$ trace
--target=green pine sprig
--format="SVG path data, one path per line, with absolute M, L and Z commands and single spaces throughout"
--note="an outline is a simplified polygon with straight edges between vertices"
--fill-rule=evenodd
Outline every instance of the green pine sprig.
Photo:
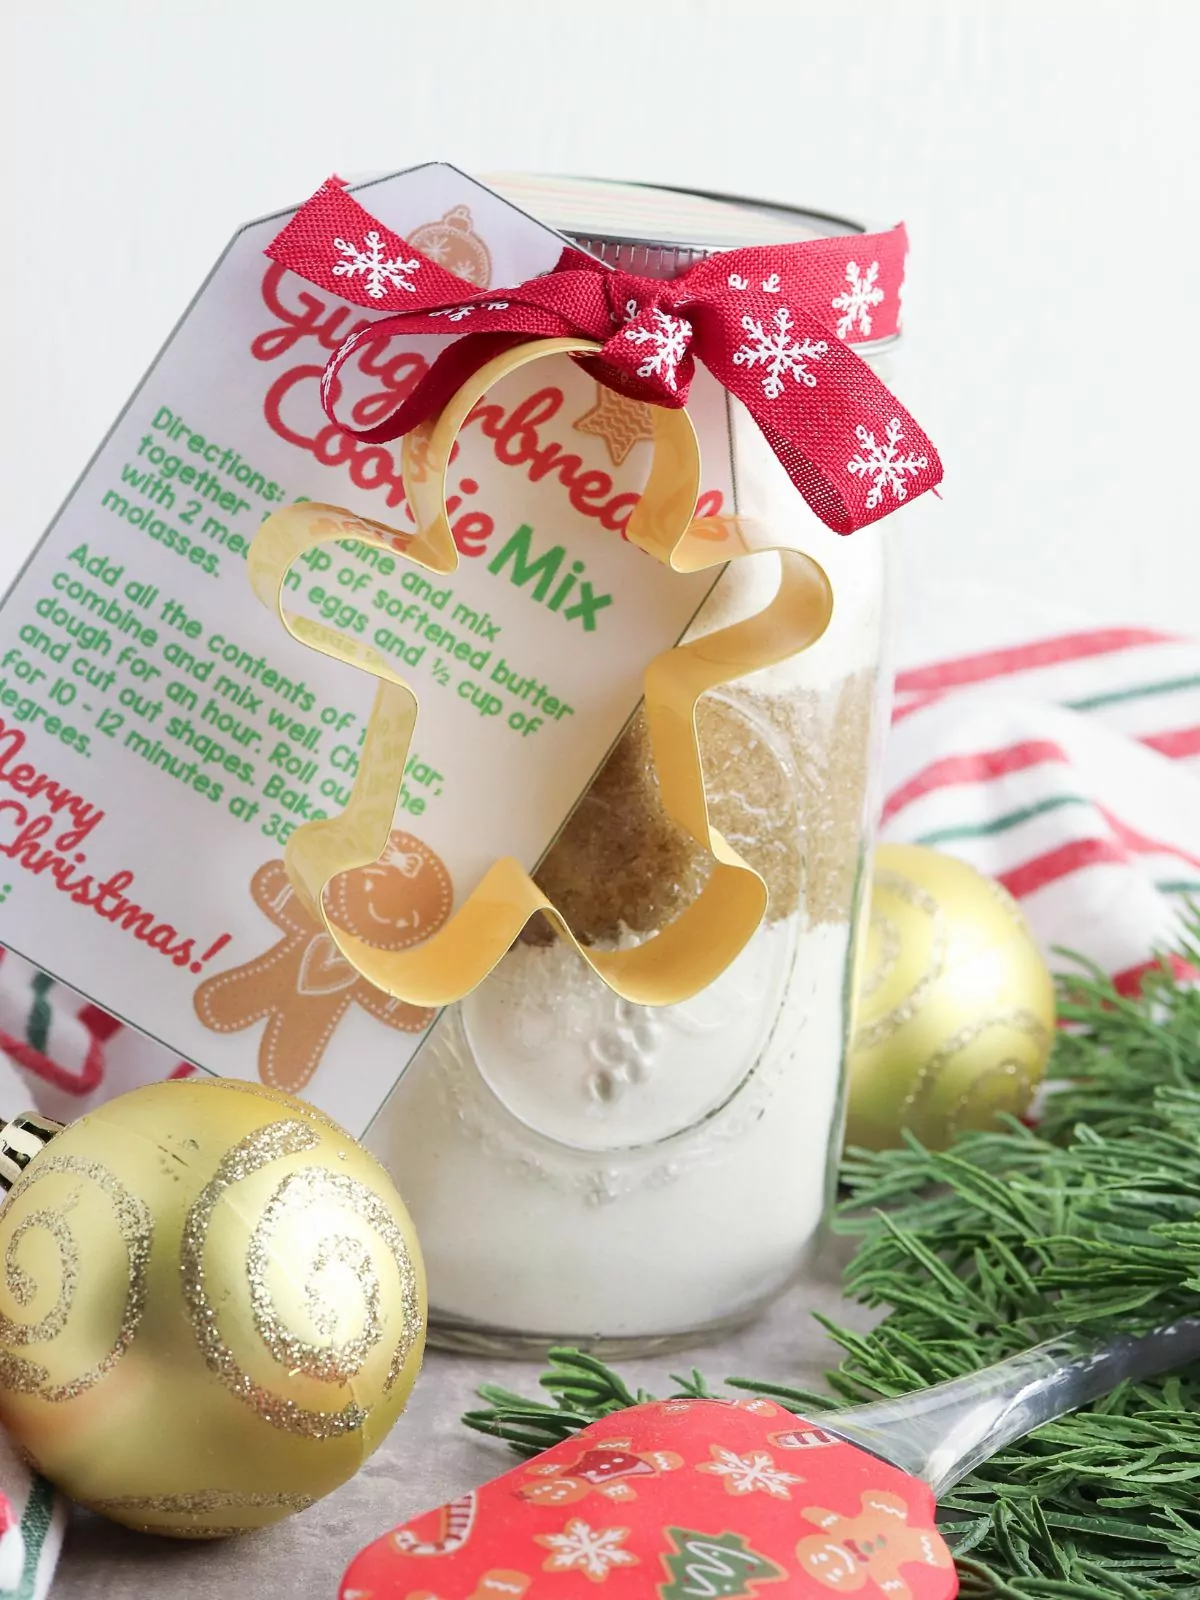
M 850 1152 L 842 1176 L 849 1195 L 834 1225 L 860 1239 L 844 1283 L 848 1297 L 885 1314 L 866 1335 L 821 1320 L 843 1357 L 828 1379 L 832 1397 L 753 1378 L 730 1377 L 729 1387 L 767 1395 L 800 1413 L 896 1395 L 978 1369 L 1061 1331 L 1136 1332 L 1195 1310 L 1200 1296 L 1200 990 L 1177 980 L 1165 958 L 1136 999 L 1119 996 L 1102 974 L 1083 965 L 1060 981 L 1060 1014 L 1072 1027 L 1058 1037 L 1050 1069 L 1054 1087 L 1035 1131 L 1013 1122 L 998 1132 L 968 1134 L 939 1154 L 910 1139 L 894 1152 Z M 958 1560 L 963 1596 L 979 1600 L 1200 1600 L 1200 1371 L 1200 1367 L 1123 1388 L 1086 1411 L 1058 1420 L 1002 1452 L 943 1497 L 943 1527 Z M 537 1403 L 494 1385 L 479 1390 L 485 1406 L 463 1418 L 468 1425 L 532 1455 L 599 1418 L 649 1398 L 592 1355 L 564 1348 L 551 1350 Z M 1193 914 L 1177 954 L 1200 970 L 1200 915 Z M 672 1376 L 673 1395 L 710 1394 L 702 1373 Z

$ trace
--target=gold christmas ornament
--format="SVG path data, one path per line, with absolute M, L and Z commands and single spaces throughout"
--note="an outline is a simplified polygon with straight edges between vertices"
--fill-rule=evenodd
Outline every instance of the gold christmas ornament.
M 215 1537 L 256 1528 L 304 1508 L 348 1479 L 383 1440 L 405 1403 L 421 1363 L 426 1317 L 424 1275 L 413 1225 L 387 1174 L 369 1154 L 324 1114 L 284 1093 L 239 1081 L 194 1079 L 150 1085 L 119 1097 L 64 1129 L 35 1117 L 19 1118 L 0 1133 L 0 1186 L 13 1185 L 0 1210 L 0 1423 L 41 1472 L 73 1499 L 134 1528 L 182 1537 Z
M 876 851 L 871 910 L 851 1048 L 847 1143 L 875 1149 L 898 1145 L 902 1129 L 909 1129 L 931 1148 L 945 1147 L 961 1130 L 991 1128 L 1000 1113 L 1024 1113 L 1048 1058 L 1056 1019 L 1052 979 L 1015 901 L 1000 886 L 957 859 L 923 847 L 890 845 Z

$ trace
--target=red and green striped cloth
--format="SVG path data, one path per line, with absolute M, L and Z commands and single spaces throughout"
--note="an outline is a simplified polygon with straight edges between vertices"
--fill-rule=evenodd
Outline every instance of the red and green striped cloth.
M 0 1434 L 0 1600 L 44 1600 L 57 1563 L 65 1522 L 65 1508 L 46 1481 L 32 1473 L 7 1439 Z
M 1136 989 L 1156 950 L 1171 942 L 1182 903 L 1200 895 L 1200 651 L 1195 643 L 1141 628 L 1081 631 L 900 672 L 887 760 L 882 836 L 890 841 L 925 844 L 955 854 L 1004 884 L 1018 900 L 1046 953 L 1065 948 L 1087 956 L 1128 992 Z

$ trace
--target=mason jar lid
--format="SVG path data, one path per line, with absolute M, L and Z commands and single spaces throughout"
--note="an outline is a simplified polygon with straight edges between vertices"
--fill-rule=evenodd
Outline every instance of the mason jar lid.
M 845 219 L 775 203 L 659 185 L 547 175 L 502 173 L 482 176 L 481 181 L 608 264 L 644 276 L 671 278 L 716 250 L 859 233 L 862 227 Z

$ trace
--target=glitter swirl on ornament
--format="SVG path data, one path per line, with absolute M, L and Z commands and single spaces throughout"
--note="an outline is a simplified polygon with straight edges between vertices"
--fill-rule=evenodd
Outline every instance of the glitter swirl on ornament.
M 254 1326 L 267 1352 L 291 1380 L 298 1374 L 332 1385 L 350 1386 L 386 1333 L 381 1304 L 380 1256 L 390 1262 L 398 1278 L 403 1315 L 383 1386 L 385 1393 L 394 1385 L 414 1347 L 422 1322 L 415 1268 L 400 1230 L 380 1198 L 353 1178 L 313 1165 L 288 1174 L 277 1186 L 262 1211 L 245 1256 L 246 1284 Z M 225 1297 L 210 1294 L 204 1264 L 214 1216 L 235 1185 L 252 1180 L 271 1163 L 316 1149 L 319 1136 L 298 1119 L 271 1123 L 245 1137 L 224 1157 L 188 1212 L 180 1252 L 181 1281 L 190 1322 L 208 1366 L 226 1387 L 272 1426 L 314 1439 L 333 1438 L 362 1427 L 371 1411 L 352 1396 L 337 1409 L 311 1409 L 255 1380 L 222 1333 L 220 1305 L 228 1312 Z M 294 1309 L 305 1309 L 315 1337 L 305 1337 L 280 1313 L 272 1270 L 284 1231 L 292 1234 L 291 1258 L 299 1239 L 307 1259 L 307 1274 Z M 357 1332 L 346 1331 L 358 1316 Z M 356 1289 L 357 1306 L 347 1293 Z
M 871 970 L 864 976 L 859 987 L 859 1000 L 864 1000 L 874 995 L 888 981 L 900 958 L 902 949 L 900 932 L 895 923 L 882 912 L 872 909 L 870 917 L 870 931 L 878 942 L 878 960 Z
M 854 1037 L 851 1049 L 861 1052 L 877 1048 L 916 1016 L 945 970 L 950 933 L 943 908 L 920 887 L 897 873 L 877 870 L 875 876 L 876 891 L 891 894 L 927 920 L 927 949 L 924 967 L 900 999 L 890 1006 L 887 1012 L 860 1027 Z M 899 955 L 902 935 L 890 918 L 875 908 L 871 918 L 872 931 L 880 937 L 881 957 L 864 979 L 860 995 L 873 996 L 891 977 Z M 917 937 L 915 928 L 910 937 Z
M 0 1388 L 57 1403 L 69 1401 L 90 1388 L 114 1368 L 133 1341 L 145 1306 L 147 1268 L 153 1231 L 150 1210 L 102 1164 L 65 1153 L 46 1152 L 13 1189 L 4 1205 L 9 1217 L 16 1215 L 35 1189 L 46 1203 L 20 1217 L 12 1226 L 4 1253 L 5 1285 L 17 1308 L 35 1307 L 44 1296 L 53 1295 L 53 1303 L 32 1321 L 22 1321 L 0 1306 L 0 1381 Z M 72 1214 L 85 1215 L 94 1227 L 100 1215 L 89 1192 L 94 1186 L 105 1198 L 128 1263 L 127 1288 L 110 1344 L 102 1356 L 80 1369 L 81 1354 L 71 1316 L 88 1266 L 88 1252 L 81 1252 L 72 1228 Z M 35 1254 L 44 1269 L 44 1252 L 37 1247 L 37 1235 L 49 1236 L 57 1256 L 57 1272 L 49 1280 L 26 1264 Z M 49 1345 L 40 1362 L 15 1354 L 15 1349 Z M 55 1369 L 55 1355 L 65 1356 L 66 1375 Z
M 303 1292 L 314 1327 L 325 1343 L 311 1344 L 289 1331 L 277 1314 L 265 1284 L 277 1234 L 288 1221 L 305 1224 L 322 1205 L 332 1204 L 357 1216 L 385 1243 L 404 1288 L 406 1311 L 415 1312 L 415 1281 L 403 1237 L 383 1202 L 363 1184 L 347 1176 L 311 1168 L 286 1178 L 272 1196 L 253 1235 L 247 1257 L 251 1301 L 256 1329 L 276 1360 L 290 1371 L 299 1371 L 325 1382 L 348 1383 L 361 1369 L 370 1352 L 384 1336 L 380 1278 L 371 1249 L 363 1239 L 342 1232 L 322 1237 L 314 1242 L 310 1273 Z M 363 1300 L 363 1329 L 355 1338 L 338 1338 L 344 1312 L 336 1291 L 348 1275 L 354 1278 Z M 414 1336 L 410 1329 L 394 1348 L 384 1385 L 389 1390 L 396 1381 L 411 1350 Z
M 1020 1007 L 975 1019 L 963 1025 L 920 1065 L 915 1083 L 902 1104 L 906 1119 L 927 1114 L 946 1068 L 962 1053 L 992 1031 L 1014 1033 L 1028 1041 L 1030 1047 L 1027 1061 L 1005 1054 L 975 1076 L 952 1105 L 943 1112 L 947 1133 L 952 1137 L 963 1128 L 986 1125 L 989 1118 L 1001 1112 L 1019 1116 L 1028 1105 L 1042 1073 L 1037 1063 L 1047 1057 L 1052 1039 L 1051 1030 L 1028 1008 Z
M 154 1513 L 158 1516 L 194 1517 L 211 1515 L 219 1511 L 276 1511 L 289 1514 L 308 1509 L 314 1502 L 313 1495 L 205 1490 L 188 1493 L 141 1496 L 129 1495 L 88 1502 L 86 1509 L 119 1521 L 138 1532 L 164 1535 L 174 1531 L 157 1522 L 137 1521 L 138 1514 Z M 241 1524 L 206 1524 L 187 1528 L 188 1538 L 221 1539 L 246 1533 L 247 1527 Z
M 883 845 L 877 853 L 868 944 L 869 973 L 858 990 L 860 1024 L 851 1047 L 847 1142 L 875 1150 L 889 1147 L 909 1131 L 929 1148 L 940 1149 L 965 1130 L 993 1128 L 1003 1116 L 1022 1116 L 1028 1108 L 1052 1044 L 1055 1020 L 1053 983 L 1018 906 L 1007 892 L 962 861 L 919 846 Z

